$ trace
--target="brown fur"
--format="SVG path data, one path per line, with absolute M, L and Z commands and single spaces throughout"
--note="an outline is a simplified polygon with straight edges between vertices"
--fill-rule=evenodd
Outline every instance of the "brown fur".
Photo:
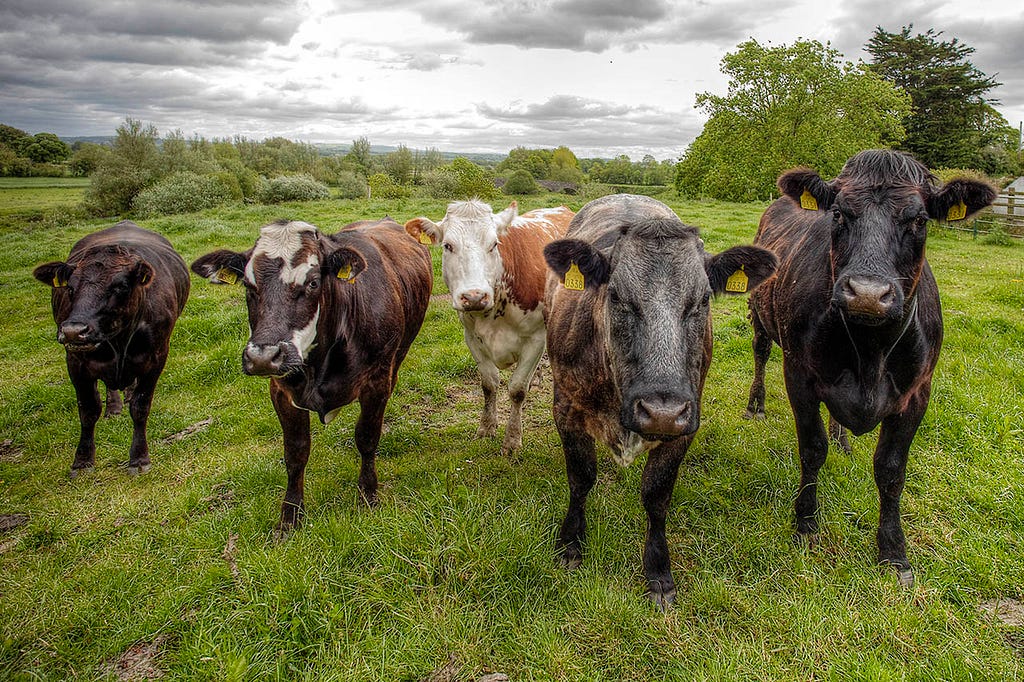
M 563 206 L 561 211 L 553 214 L 548 209 L 544 218 L 538 219 L 536 212 L 529 212 L 517 218 L 504 236 L 500 239 L 498 248 L 504 268 L 502 281 L 512 303 L 526 311 L 533 311 L 543 300 L 547 272 L 542 253 L 543 246 L 552 240 L 563 237 L 573 216 L 573 212 Z

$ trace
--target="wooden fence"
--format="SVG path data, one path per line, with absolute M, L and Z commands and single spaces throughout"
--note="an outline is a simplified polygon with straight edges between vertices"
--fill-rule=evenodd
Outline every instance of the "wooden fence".
M 975 237 L 979 234 L 986 234 L 995 229 L 1000 229 L 1010 236 L 1017 238 L 1024 238 L 1024 194 L 1018 193 L 1012 188 L 1002 191 L 993 204 L 975 215 L 969 225 L 965 224 L 961 226 L 953 223 L 946 223 L 946 226 L 963 231 L 971 231 Z

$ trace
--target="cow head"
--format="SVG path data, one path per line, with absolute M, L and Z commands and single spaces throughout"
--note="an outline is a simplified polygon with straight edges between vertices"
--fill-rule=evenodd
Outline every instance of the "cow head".
M 608 257 L 591 243 L 570 239 L 556 240 L 543 249 L 548 266 L 566 282 L 567 273 L 576 278 L 575 286 L 595 289 L 595 304 L 603 309 L 596 317 L 604 319 L 605 346 L 609 356 L 612 377 L 621 394 L 621 426 L 648 439 L 667 440 L 696 432 L 700 421 L 700 393 L 710 356 L 710 299 L 713 293 L 747 291 L 774 273 L 778 261 L 772 253 L 758 247 L 736 247 L 714 256 L 706 252 L 695 228 L 675 220 L 655 219 L 624 226 Z M 743 279 L 742 287 L 731 284 Z
M 323 278 L 334 277 L 351 281 L 365 268 L 366 263 L 358 253 L 321 236 L 315 226 L 299 221 L 279 221 L 262 227 L 254 248 L 242 253 L 222 249 L 200 257 L 190 267 L 195 273 L 219 284 L 242 283 L 245 287 L 250 333 L 242 358 L 243 371 L 248 374 L 281 377 L 300 369 L 315 343 L 324 290 Z
M 495 304 L 494 289 L 503 272 L 501 257 L 498 250 L 498 242 L 507 231 L 517 213 L 517 204 L 514 200 L 505 210 L 495 214 L 488 204 L 475 200 L 450 203 L 444 218 L 437 224 L 424 217 L 415 218 L 405 224 L 406 232 L 424 243 L 442 244 L 442 276 L 451 294 L 453 307 L 460 312 L 487 311 Z
M 826 182 L 812 169 L 796 169 L 779 176 L 779 189 L 809 210 L 822 210 L 831 212 L 831 262 L 834 281 L 832 303 L 852 323 L 875 325 L 904 319 L 904 304 L 912 298 L 924 266 L 928 219 L 961 220 L 990 204 L 996 197 L 996 191 L 985 182 L 967 178 L 953 180 L 938 188 L 930 172 L 910 155 L 890 150 L 869 150 L 851 157 L 835 181 Z
M 142 310 L 146 290 L 153 281 L 154 270 L 150 263 L 122 247 L 112 246 L 88 250 L 76 263 L 52 262 L 38 266 L 32 273 L 36 279 L 52 287 L 56 296 L 65 298 L 59 301 L 55 298 L 55 310 L 60 309 L 63 319 L 59 322 L 57 340 L 71 352 L 87 352 L 95 349 L 102 343 L 113 339 L 127 329 L 133 328 Z

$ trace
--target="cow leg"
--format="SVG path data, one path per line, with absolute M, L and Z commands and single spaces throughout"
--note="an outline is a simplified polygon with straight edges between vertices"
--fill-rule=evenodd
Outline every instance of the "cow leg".
M 643 555 L 643 566 L 648 585 L 648 596 L 660 609 L 665 610 L 673 604 L 676 592 L 674 580 L 672 574 L 665 530 L 667 513 L 680 464 L 692 438 L 688 437 L 672 443 L 657 447 L 649 453 L 642 477 L 641 498 L 648 517 L 646 538 Z
M 829 414 L 828 431 L 829 439 L 836 444 L 847 454 L 851 454 L 852 450 L 846 429 Z
M 817 484 L 819 472 L 827 457 L 828 443 L 824 425 L 820 413 L 820 404 L 807 382 L 785 367 L 784 374 L 788 396 L 795 419 L 801 470 L 800 486 L 795 503 L 796 521 L 796 542 L 814 546 L 818 540 L 818 520 Z
M 121 415 L 123 408 L 123 402 L 121 394 L 117 389 L 111 389 L 108 385 L 106 388 L 106 396 L 104 417 L 110 418 Z
M 765 367 L 770 355 L 772 344 L 772 340 L 751 303 L 750 310 L 750 317 L 753 329 L 753 338 L 752 343 L 754 359 L 754 375 L 749 394 L 748 405 L 743 417 L 747 419 L 763 419 L 765 415 L 765 387 L 764 383 Z
M 155 387 L 163 366 L 161 362 L 156 369 L 145 375 L 139 377 L 131 393 L 129 400 L 129 410 L 133 423 L 133 434 L 129 453 L 128 472 L 130 476 L 148 472 L 151 467 L 148 445 L 147 428 Z
M 510 454 L 522 447 L 522 412 L 524 403 L 532 381 L 533 376 L 544 350 L 545 340 L 544 335 L 539 335 L 525 343 L 521 352 L 518 363 L 509 380 L 509 392 L 511 408 L 502 447 L 502 454 Z
M 912 399 L 904 413 L 889 416 L 883 420 L 874 456 L 874 476 L 880 499 L 880 514 L 877 538 L 880 564 L 893 566 L 899 573 L 900 583 L 908 587 L 913 585 L 914 577 L 906 552 L 906 545 L 900 517 L 900 500 L 905 481 L 906 467 L 910 446 L 925 412 L 927 406 L 930 387 L 926 387 Z
M 304 515 L 304 471 L 310 454 L 310 432 L 309 413 L 293 406 L 290 395 L 272 379 L 270 385 L 271 399 L 283 431 L 284 460 L 288 479 L 287 487 L 281 509 L 279 521 L 275 529 L 275 535 L 281 540 L 291 531 L 301 527 Z
M 355 426 L 355 442 L 361 457 L 361 462 L 358 486 L 361 497 L 368 506 L 376 506 L 378 501 L 377 494 L 378 481 L 375 465 L 375 460 L 377 449 L 381 435 L 383 420 L 388 394 L 380 396 L 372 396 L 360 399 L 360 413 Z
M 500 385 L 500 375 L 497 367 L 469 329 L 464 328 L 464 338 L 477 364 L 481 377 L 481 382 L 484 399 L 484 405 L 477 433 L 477 438 L 492 437 L 497 433 L 497 421 L 496 406 L 497 392 Z
M 572 570 L 582 563 L 582 549 L 586 533 L 585 503 L 587 495 L 595 484 L 597 466 L 594 439 L 584 432 L 573 431 L 556 422 L 560 436 L 564 452 L 569 490 L 569 503 L 567 512 L 561 527 L 556 549 L 561 565 Z
M 90 470 L 94 467 L 95 453 L 95 426 L 101 415 L 102 405 L 96 381 L 86 376 L 76 376 L 72 374 L 71 378 L 76 394 L 80 424 L 80 437 L 70 471 L 70 477 L 74 478 L 84 471 Z

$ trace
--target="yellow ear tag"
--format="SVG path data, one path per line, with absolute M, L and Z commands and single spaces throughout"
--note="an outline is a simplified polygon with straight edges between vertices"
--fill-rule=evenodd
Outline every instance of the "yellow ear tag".
M 236 283 L 238 278 L 237 273 L 227 268 L 221 268 L 216 274 L 217 281 L 226 284 L 232 285 Z
M 583 275 L 574 261 L 565 274 L 563 281 L 566 289 L 582 291 L 585 287 L 585 280 Z
M 800 204 L 803 209 L 818 211 L 818 205 L 814 196 L 805 188 L 800 198 Z
M 967 208 L 963 201 L 961 201 L 957 204 L 950 207 L 946 219 L 948 221 L 955 221 L 965 219 L 967 212 Z
M 744 271 L 744 266 L 741 266 L 739 270 L 735 271 L 727 280 L 725 288 L 726 292 L 742 293 L 746 292 L 748 288 L 748 277 Z
M 344 281 L 351 283 L 354 279 L 352 272 L 352 268 L 351 264 L 347 264 L 340 268 L 337 274 L 337 278 Z
M 56 274 L 53 279 L 53 287 L 58 288 L 67 286 L 67 282 L 59 278 Z
M 431 246 L 433 242 L 430 236 L 425 232 L 421 231 L 419 235 L 419 242 L 425 245 Z

